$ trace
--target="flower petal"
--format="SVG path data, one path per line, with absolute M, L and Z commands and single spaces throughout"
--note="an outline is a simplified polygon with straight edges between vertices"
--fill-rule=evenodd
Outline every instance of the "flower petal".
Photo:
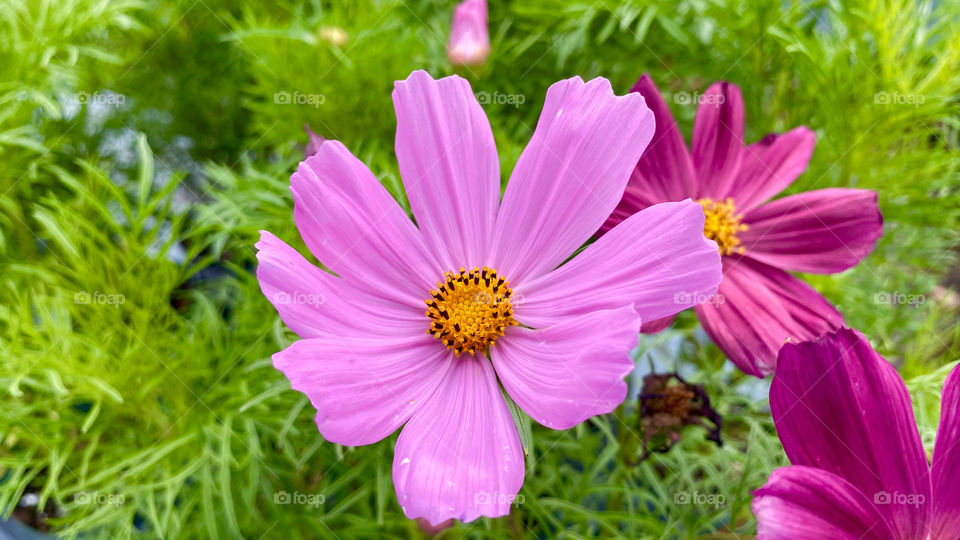
M 537 328 L 545 328 L 561 322 L 568 317 L 597 310 L 633 305 L 642 320 L 653 320 L 671 315 L 696 304 L 715 292 L 720 279 L 720 257 L 715 243 L 704 238 L 702 233 L 704 221 L 702 206 L 689 200 L 657 204 L 637 213 L 615 227 L 560 268 L 536 280 L 515 287 L 515 318 L 523 324 Z
M 623 379 L 635 366 L 629 352 L 637 345 L 640 319 L 630 306 L 612 310 L 602 310 L 569 318 L 544 330 L 533 330 L 521 327 L 510 327 L 491 349 L 493 364 L 503 386 L 521 409 L 541 424 L 554 429 L 567 429 L 595 415 L 609 413 L 619 405 L 626 396 L 627 386 Z
M 931 495 L 930 475 L 907 390 L 896 370 L 873 350 L 866 338 L 855 330 L 844 328 L 813 341 L 786 344 L 780 351 L 777 373 L 771 386 L 770 399 L 771 412 L 783 447 L 792 464 L 816 467 L 843 477 L 870 499 L 896 532 L 898 538 L 925 538 Z
M 644 322 L 641 327 L 641 333 L 648 334 L 653 334 L 661 332 L 671 326 L 676 316 L 677 315 L 671 315 L 653 320 L 649 322 Z
M 445 270 L 484 265 L 500 194 L 499 163 L 491 128 L 467 81 L 457 76 L 434 80 L 425 71 L 415 71 L 406 80 L 396 82 L 393 97 L 397 118 L 396 152 L 402 178 L 412 209 L 425 241 Z
M 655 132 L 650 143 L 645 150 L 635 168 L 619 205 L 602 227 L 601 232 L 605 232 L 634 213 L 656 203 L 682 200 L 695 192 L 696 184 L 696 177 L 689 151 L 673 117 L 657 88 L 648 74 L 644 74 L 631 90 L 643 96 L 655 119 Z
M 506 515 L 523 482 L 524 474 L 524 458 L 518 433 L 497 382 L 494 370 L 486 358 L 466 356 L 454 359 L 451 368 L 430 400 L 414 414 L 399 436 L 394 452 L 393 477 L 398 499 L 409 519 L 425 518 L 434 526 L 453 517 L 467 523 L 481 516 L 496 517 Z
M 944 383 L 941 400 L 941 417 L 934 450 L 932 469 L 933 498 L 931 538 L 960 538 L 960 468 L 960 366 L 954 368 Z
M 430 262 L 419 231 L 375 176 L 338 141 L 327 141 L 321 145 L 316 154 L 301 163 L 290 179 L 295 204 L 294 219 L 307 246 L 320 262 L 354 286 L 368 291 L 372 294 L 421 308 L 435 280 L 442 276 L 443 271 Z
M 755 209 L 747 214 L 744 222 L 749 228 L 739 235 L 749 257 L 776 267 L 803 272 L 828 274 L 840 272 L 854 266 L 872 250 L 882 232 L 882 219 L 877 203 L 877 192 L 857 189 L 831 188 L 798 194 L 782 198 Z
M 285 324 L 301 337 L 306 338 L 335 333 L 357 334 L 375 326 L 381 334 L 396 334 L 409 335 L 422 332 L 429 326 L 423 316 L 423 310 L 376 297 L 347 286 L 345 281 L 324 271 L 310 263 L 294 249 L 269 232 L 261 230 L 261 240 L 256 244 L 258 261 L 257 276 L 262 292 L 276 308 Z
M 654 120 L 642 97 L 637 92 L 618 97 L 613 94 L 610 84 L 606 79 L 598 78 L 586 83 L 576 77 L 556 83 L 550 87 L 536 131 L 517 163 L 505 192 L 497 218 L 493 261 L 497 270 L 514 284 L 535 278 L 557 267 L 590 237 L 609 216 L 622 196 L 631 172 L 654 132 Z
M 692 139 L 692 157 L 697 176 L 697 186 L 696 197 L 720 199 L 731 190 L 740 165 L 743 149 L 744 105 L 739 87 L 725 80 L 712 84 L 701 97 L 694 123 Z
M 488 10 L 486 0 L 465 0 L 456 6 L 452 21 L 450 35 L 447 47 L 447 56 L 452 65 L 479 65 L 485 61 L 490 51 L 490 46 L 488 28 Z
M 813 152 L 816 140 L 815 134 L 804 125 L 782 134 L 768 134 L 759 141 L 748 146 L 742 152 L 741 164 L 729 193 L 719 194 L 719 198 L 733 197 L 740 212 L 746 212 L 780 193 L 805 171 Z
M 757 540 L 890 540 L 894 538 L 886 522 L 869 500 L 855 487 L 840 476 L 811 467 L 793 466 L 775 469 L 765 485 L 754 493 L 752 508 L 757 520 Z
M 294 389 L 306 394 L 317 411 L 316 422 L 320 432 L 328 441 L 351 446 L 369 444 L 381 440 L 399 427 L 428 401 L 455 361 L 451 354 L 434 338 L 425 333 L 410 337 L 343 336 L 330 335 L 298 341 L 273 356 L 274 366 L 285 374 Z
M 784 342 L 812 339 L 843 324 L 843 318 L 830 303 L 806 283 L 780 270 L 744 257 L 731 256 L 723 259 L 724 277 L 714 301 L 696 306 L 696 313 L 705 331 L 724 353 L 745 373 L 761 377 L 774 371 L 778 351 Z

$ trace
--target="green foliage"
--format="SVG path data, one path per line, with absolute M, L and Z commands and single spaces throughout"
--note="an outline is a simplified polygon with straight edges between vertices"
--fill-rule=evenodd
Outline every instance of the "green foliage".
M 395 501 L 391 477 L 393 438 L 368 447 L 346 448 L 324 441 L 313 424 L 314 409 L 271 365 L 270 355 L 295 340 L 260 293 L 254 272 L 257 231 L 266 228 L 306 253 L 292 222 L 288 177 L 301 155 L 306 122 L 324 136 L 341 139 L 404 202 L 393 149 L 392 83 L 415 69 L 450 75 L 444 49 L 453 3 L 429 0 L 287 1 L 264 3 L 223 0 L 0 0 L 0 512 L 9 517 L 25 492 L 37 493 L 57 532 L 66 537 L 408 537 L 420 534 Z M 490 3 L 491 58 L 485 67 L 460 70 L 477 91 L 524 96 L 520 105 L 487 104 L 506 180 L 532 131 L 548 84 L 571 75 L 608 77 L 623 92 L 646 70 L 655 79 L 687 135 L 696 109 L 676 98 L 723 78 L 741 85 L 746 102 L 748 141 L 804 123 L 816 131 L 819 141 L 811 166 L 790 192 L 834 186 L 878 189 L 886 232 L 877 249 L 857 268 L 836 276 L 807 276 L 909 379 L 926 444 L 933 440 L 941 381 L 958 354 L 956 251 L 960 226 L 960 86 L 957 2 L 801 2 L 537 0 Z M 656 359 L 705 387 L 725 421 L 721 448 L 690 427 L 678 445 L 635 466 L 639 422 L 634 402 L 563 433 L 533 425 L 522 497 L 509 517 L 458 525 L 443 538 L 565 537 L 694 538 L 713 533 L 748 536 L 754 529 L 749 493 L 785 462 L 757 381 L 734 372 L 685 313 L 673 332 L 641 339 L 640 364 Z M 721 505 L 685 505 L 674 502 L 678 492 L 722 495 Z M 324 496 L 314 504 L 278 504 L 283 492 Z M 877 302 L 878 293 L 913 295 L 913 306 Z M 276 98 L 282 93 L 323 97 L 300 105 Z M 331 27 L 343 29 L 347 42 L 331 40 Z

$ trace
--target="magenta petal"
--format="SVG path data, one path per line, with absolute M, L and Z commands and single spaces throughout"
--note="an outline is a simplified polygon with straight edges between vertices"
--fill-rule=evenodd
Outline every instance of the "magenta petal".
M 416 412 L 401 432 L 394 450 L 393 479 L 399 502 L 408 519 L 425 518 L 434 526 L 452 517 L 468 523 L 481 516 L 496 517 L 507 515 L 524 479 L 524 457 L 518 433 L 497 381 L 494 370 L 487 359 L 479 355 L 475 357 L 465 355 L 452 361 L 451 368 L 430 400 Z
M 720 199 L 725 194 L 730 193 L 740 165 L 743 148 L 744 106 L 739 87 L 725 80 L 711 85 L 701 98 L 695 119 L 692 140 L 692 157 L 697 176 L 698 186 L 695 197 Z
M 644 74 L 631 90 L 643 96 L 647 105 L 654 115 L 656 127 L 654 135 L 633 172 L 622 199 L 615 211 L 604 224 L 601 232 L 605 232 L 634 213 L 656 203 L 682 200 L 695 192 L 696 179 L 692 161 L 685 142 L 667 105 L 649 75 Z
M 932 468 L 933 500 L 931 538 L 960 538 L 960 482 L 960 367 L 955 367 L 945 381 L 941 398 L 941 411 L 940 422 L 935 443 Z
M 640 320 L 631 306 L 613 310 L 601 310 L 571 318 L 541 331 L 512 326 L 491 350 L 494 367 L 506 391 L 522 410 L 542 425 L 555 429 L 567 429 L 595 415 L 609 413 L 619 405 L 626 396 L 627 386 L 623 379 L 635 366 L 629 353 L 637 345 Z
M 465 0 L 456 6 L 452 20 L 450 36 L 447 46 L 447 55 L 450 62 L 454 65 L 479 65 L 485 61 L 490 51 L 490 45 L 488 29 L 488 12 L 486 0 Z
M 303 125 L 309 140 L 305 148 L 304 159 L 305 159 L 317 153 L 321 145 L 328 140 L 324 137 L 312 131 L 308 125 Z
M 833 306 L 809 285 L 783 271 L 743 257 L 723 257 L 724 278 L 713 301 L 696 306 L 696 313 L 705 331 L 724 353 L 745 373 L 760 377 L 775 371 L 778 349 L 787 341 L 800 341 L 812 339 L 843 324 L 842 317 Z
M 770 390 L 771 412 L 783 447 L 792 464 L 816 467 L 845 478 L 871 500 L 901 538 L 925 538 L 931 495 L 930 475 L 907 390 L 896 370 L 873 350 L 868 341 L 858 331 L 844 328 L 813 341 L 786 344 L 780 351 L 777 372 Z M 912 497 L 916 504 L 906 504 L 901 497 Z
M 350 289 L 343 280 L 328 273 L 311 264 L 295 250 L 267 231 L 261 231 L 261 240 L 256 244 L 258 264 L 257 276 L 262 292 L 275 307 L 286 325 L 301 337 L 308 338 L 332 333 L 356 335 L 367 331 L 373 324 L 381 334 L 409 334 L 423 332 L 427 324 L 424 320 L 422 308 L 415 308 L 370 296 L 360 291 Z
M 752 508 L 757 520 L 757 540 L 894 540 L 888 525 L 868 498 L 842 477 L 815 468 L 802 466 L 792 466 L 775 470 L 765 485 L 754 493 Z
M 577 77 L 556 83 L 548 90 L 544 107 L 533 137 L 516 164 L 497 216 L 493 263 L 496 270 L 514 285 L 537 277 L 555 268 L 595 233 L 620 201 L 631 172 L 654 132 L 653 116 L 638 93 L 615 97 L 608 80 L 598 78 L 586 83 Z
M 644 322 L 641 327 L 641 333 L 648 334 L 653 334 L 661 332 L 670 327 L 675 319 L 676 315 L 671 315 L 666 317 L 655 319 L 649 322 Z
M 805 171 L 813 152 L 816 140 L 815 134 L 804 125 L 783 134 L 769 134 L 759 141 L 748 146 L 742 151 L 742 160 L 734 182 L 729 192 L 718 194 L 716 198 L 733 197 L 739 211 L 746 212 L 780 193 Z
M 333 335 L 301 340 L 273 355 L 274 366 L 285 374 L 294 389 L 306 394 L 317 411 L 316 423 L 321 434 L 328 440 L 339 444 L 355 446 L 377 442 L 393 432 L 433 397 L 433 393 L 456 360 L 437 340 L 424 332 L 413 337 L 379 338 L 375 336 L 349 337 Z
M 418 230 L 397 203 L 363 163 L 358 160 L 338 141 L 326 141 L 315 155 L 302 162 L 290 180 L 295 204 L 294 219 L 307 246 L 319 261 L 355 287 L 422 309 L 424 299 L 443 270 L 431 263 Z
M 406 80 L 396 82 L 393 97 L 397 118 L 396 152 L 402 178 L 412 209 L 425 241 L 445 270 L 485 265 L 500 193 L 499 163 L 491 128 L 467 81 L 457 76 L 434 80 L 425 71 L 415 71 Z
M 721 278 L 720 259 L 715 243 L 704 238 L 702 233 L 704 220 L 702 208 L 698 203 L 687 201 L 657 204 L 637 213 L 615 227 L 560 268 L 534 281 L 516 286 L 515 318 L 522 323 L 537 328 L 545 328 L 561 322 L 568 317 L 597 310 L 633 305 L 642 320 L 653 320 L 671 315 L 703 301 L 714 292 Z
M 803 272 L 828 274 L 840 272 L 854 266 L 872 250 L 882 232 L 882 219 L 877 203 L 877 193 L 870 190 L 831 188 L 797 194 L 779 199 L 750 211 L 744 222 L 749 228 L 739 236 L 750 257 L 775 267 Z

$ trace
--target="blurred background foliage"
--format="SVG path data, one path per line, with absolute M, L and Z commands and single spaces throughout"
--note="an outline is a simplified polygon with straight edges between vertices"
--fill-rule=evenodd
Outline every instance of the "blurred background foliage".
M 466 76 L 476 91 L 523 96 L 522 104 L 487 104 L 505 179 L 533 130 L 549 83 L 574 75 L 607 77 L 621 93 L 649 71 L 688 135 L 696 108 L 684 100 L 720 78 L 740 84 L 746 101 L 748 141 L 804 123 L 816 131 L 819 142 L 809 169 L 789 191 L 846 185 L 879 190 L 886 231 L 878 247 L 860 266 L 841 275 L 810 278 L 908 379 L 926 443 L 933 442 L 941 380 L 959 352 L 957 247 L 960 216 L 960 2 L 894 0 L 771 2 L 712 0 L 663 1 L 545 0 L 490 2 L 491 59 L 481 68 L 453 70 L 443 53 L 453 4 L 445 1 L 245 2 L 238 0 L 0 0 L 0 513 L 67 537 L 299 538 L 408 537 L 423 534 L 398 508 L 391 482 L 392 439 L 368 447 L 346 448 L 324 441 L 313 424 L 313 409 L 271 365 L 270 355 L 296 338 L 280 322 L 254 279 L 256 231 L 267 228 L 306 253 L 293 225 L 287 178 L 304 151 L 304 124 L 347 145 L 404 202 L 393 152 L 392 83 L 415 69 Z M 533 425 L 522 501 L 509 517 L 456 525 L 444 538 L 528 537 L 733 538 L 754 532 L 749 496 L 784 459 L 768 414 L 765 382 L 739 375 L 685 313 L 672 331 L 641 339 L 638 371 L 675 370 L 705 387 L 724 420 L 722 448 L 705 440 L 702 430 L 689 428 L 678 445 L 637 465 L 639 420 L 635 401 L 564 433 Z M 677 505 L 680 492 L 723 495 L 722 505 Z M 324 495 L 319 505 L 278 504 L 282 492 Z M 291 104 L 277 95 L 323 95 L 322 104 Z M 906 304 L 878 303 L 878 294 L 912 296 Z M 880 95 L 913 96 L 912 103 L 883 103 Z

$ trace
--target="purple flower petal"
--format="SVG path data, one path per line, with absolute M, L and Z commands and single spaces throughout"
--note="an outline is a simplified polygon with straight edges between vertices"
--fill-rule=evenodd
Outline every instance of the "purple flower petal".
M 524 479 L 524 459 L 519 436 L 496 379 L 494 370 L 487 359 L 479 355 L 457 357 L 432 398 L 416 412 L 401 432 L 394 451 L 393 478 L 398 498 L 406 516 L 411 519 L 426 518 L 433 526 L 453 517 L 465 522 L 481 516 L 496 517 L 507 515 Z
M 869 499 L 842 477 L 812 467 L 792 466 L 775 470 L 765 485 L 754 493 L 752 508 L 757 520 L 757 540 L 894 540 L 890 528 Z
M 520 408 L 538 422 L 553 429 L 567 429 L 594 415 L 609 413 L 619 405 L 626 396 L 627 386 L 623 379 L 635 366 L 629 352 L 637 345 L 640 320 L 631 306 L 618 309 L 595 311 L 588 314 L 569 318 L 554 326 L 541 330 L 513 327 L 507 329 L 505 336 L 491 350 L 494 367 L 504 387 Z
M 305 243 L 318 260 L 352 285 L 376 295 L 422 309 L 425 296 L 443 270 L 431 263 L 419 231 L 387 191 L 366 167 L 338 141 L 327 141 L 320 148 L 317 154 L 302 162 L 290 179 L 294 200 L 294 219 Z
M 331 335 L 297 341 L 284 350 L 273 355 L 274 366 L 286 375 L 294 389 L 306 394 L 317 411 L 316 420 L 319 431 L 326 439 L 339 444 L 355 446 L 377 442 L 392 433 L 417 411 L 429 406 L 428 401 L 435 400 L 434 391 L 457 360 L 436 340 L 424 332 L 414 336 L 381 338 L 371 334 L 346 336 Z
M 699 303 L 714 292 L 721 278 L 718 251 L 715 243 L 704 238 L 702 233 L 704 221 L 702 207 L 693 201 L 687 201 L 657 204 L 635 214 L 614 228 L 558 269 L 534 281 L 514 287 L 518 298 L 514 316 L 522 323 L 537 328 L 545 328 L 561 322 L 569 317 L 597 310 L 634 305 L 642 320 L 653 320 L 670 315 Z
M 723 258 L 724 278 L 714 299 L 696 307 L 696 313 L 707 334 L 742 371 L 755 376 L 764 376 L 772 372 L 776 365 L 778 351 L 786 340 L 797 341 L 812 339 L 843 324 L 843 319 L 836 309 L 809 285 L 783 271 L 744 257 L 731 256 Z
M 328 140 L 324 137 L 317 134 L 310 129 L 309 125 L 304 125 L 304 129 L 308 135 L 309 140 L 305 148 L 305 152 L 304 159 L 305 159 L 317 153 L 321 145 Z
M 830 188 L 793 195 L 779 199 L 750 211 L 743 222 L 750 228 L 739 235 L 748 256 L 772 266 L 801 272 L 831 274 L 853 267 L 871 251 L 882 233 L 882 219 L 877 203 L 877 192 L 857 189 Z
M 813 152 L 816 140 L 815 134 L 804 125 L 783 134 L 768 134 L 759 141 L 748 146 L 743 150 L 741 163 L 734 182 L 729 193 L 720 194 L 724 197 L 733 197 L 740 212 L 746 212 L 780 193 L 805 171 Z
M 434 80 L 425 71 L 414 71 L 406 81 L 397 81 L 393 95 L 397 118 L 396 153 L 402 178 L 414 214 L 425 241 L 445 270 L 485 265 L 500 193 L 499 163 L 491 128 L 467 81 L 457 76 Z
M 486 0 L 465 0 L 456 6 L 452 20 L 450 36 L 447 47 L 447 56 L 452 65 L 479 65 L 485 61 L 490 51 L 490 45 L 488 29 L 488 12 Z
M 726 81 L 713 83 L 701 97 L 695 119 L 692 140 L 692 157 L 697 176 L 696 198 L 708 198 L 721 199 L 730 193 L 740 165 L 744 144 L 743 134 L 744 120 L 744 106 L 739 87 Z
M 685 142 L 667 105 L 649 75 L 644 74 L 631 90 L 643 96 L 647 105 L 653 113 L 656 127 L 654 135 L 635 168 L 619 205 L 601 229 L 603 233 L 636 212 L 656 203 L 681 200 L 693 194 L 696 188 L 696 178 L 691 158 Z
M 675 319 L 676 315 L 672 315 L 656 319 L 649 322 L 644 322 L 641 327 L 641 333 L 648 334 L 653 334 L 661 332 L 670 327 Z
M 566 259 L 600 227 L 620 200 L 631 172 L 654 132 L 653 117 L 640 95 L 615 96 L 608 81 L 600 78 L 585 83 L 578 77 L 553 84 L 547 93 L 544 107 L 534 135 L 519 159 L 504 194 L 501 207 L 497 216 L 493 267 L 515 285 L 549 272 Z
M 813 341 L 786 344 L 780 351 L 777 372 L 770 390 L 771 411 L 783 447 L 792 464 L 816 467 L 843 477 L 861 491 L 885 517 L 900 538 L 925 538 L 931 497 L 930 475 L 907 390 L 896 370 L 873 350 L 867 340 L 858 331 L 843 328 Z
M 931 538 L 960 538 L 960 482 L 960 366 L 954 368 L 944 383 L 941 400 L 941 414 L 939 427 L 935 443 L 932 468 L 933 503 L 932 514 Z
M 383 334 L 411 335 L 423 331 L 426 325 L 422 308 L 415 308 L 379 298 L 348 287 L 344 281 L 320 269 L 307 261 L 295 250 L 267 231 L 261 231 L 261 240 L 256 244 L 258 261 L 257 276 L 262 292 L 276 308 L 285 324 L 302 338 L 309 338 L 333 333 L 355 335 L 366 334 L 372 326 Z

